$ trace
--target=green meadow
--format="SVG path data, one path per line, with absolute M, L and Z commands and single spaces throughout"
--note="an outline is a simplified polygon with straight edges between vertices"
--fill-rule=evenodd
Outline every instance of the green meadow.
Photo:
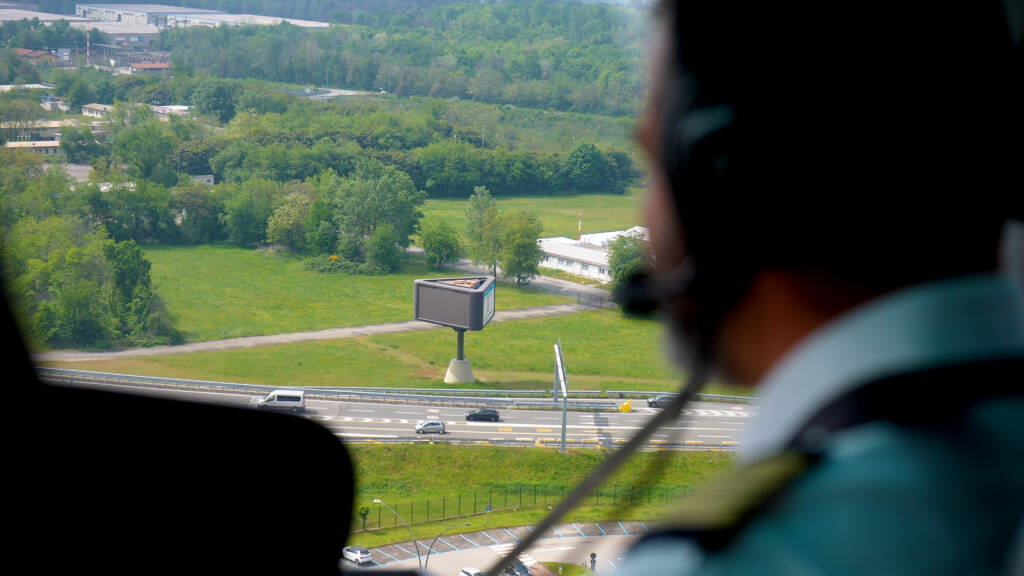
M 151 275 L 155 286 L 189 342 L 413 320 L 413 283 L 416 278 L 442 277 L 453 273 L 428 268 L 418 259 L 409 258 L 402 272 L 388 275 L 323 274 L 305 269 L 301 258 L 285 253 L 246 249 L 225 245 L 205 245 L 190 247 L 146 247 L 145 252 L 152 265 Z M 568 298 L 503 283 L 497 289 L 497 310 L 524 308 L 570 302 Z
M 470 523 L 448 533 L 536 523 L 566 494 L 602 463 L 608 453 L 596 450 L 570 451 L 567 455 L 550 448 L 511 448 L 487 446 L 405 445 L 371 445 L 353 444 L 348 447 L 358 474 L 354 510 L 352 544 L 372 546 L 409 539 L 407 531 L 386 508 L 379 510 L 373 499 L 379 498 L 409 522 L 418 538 L 429 538 L 454 523 Z M 637 454 L 567 517 L 564 521 L 648 520 L 660 517 L 668 506 L 692 488 L 696 488 L 733 467 L 733 455 L 721 452 L 648 452 Z M 362 520 L 357 511 L 364 506 L 368 509 L 366 531 L 362 531 Z M 402 462 L 402 475 L 394 475 L 395 462 Z M 483 510 L 489 501 L 495 511 L 487 515 Z M 457 491 L 451 485 L 457 477 Z
M 642 203 L 645 192 L 642 188 L 633 188 L 628 193 L 621 195 L 595 194 L 542 197 L 536 196 L 496 197 L 499 208 L 505 212 L 520 209 L 532 211 L 539 216 L 543 224 L 542 237 L 562 236 L 576 238 L 579 226 L 577 214 L 582 214 L 582 232 L 589 233 L 622 230 L 638 225 L 643 225 L 642 212 Z M 469 201 L 465 199 L 429 199 L 423 207 L 425 217 L 435 217 L 447 221 L 463 235 L 467 221 L 465 211 Z

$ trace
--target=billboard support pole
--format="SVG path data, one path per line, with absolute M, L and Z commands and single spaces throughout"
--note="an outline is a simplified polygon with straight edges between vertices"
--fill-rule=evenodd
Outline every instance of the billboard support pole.
M 457 335 L 457 354 L 456 359 L 460 361 L 464 361 L 464 340 L 465 330 L 456 329 Z

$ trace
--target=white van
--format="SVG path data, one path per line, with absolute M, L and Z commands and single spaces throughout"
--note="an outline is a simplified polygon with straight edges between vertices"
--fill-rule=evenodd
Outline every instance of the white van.
M 300 412 L 305 410 L 304 390 L 274 390 L 257 402 L 257 407 L 261 409 L 286 410 L 290 410 L 294 412 Z

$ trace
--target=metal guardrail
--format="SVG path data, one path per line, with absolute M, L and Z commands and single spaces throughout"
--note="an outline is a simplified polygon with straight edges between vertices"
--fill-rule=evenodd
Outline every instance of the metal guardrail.
M 153 388 L 201 390 L 253 395 L 263 395 L 281 387 L 211 381 L 203 381 L 75 370 L 39 367 L 36 372 L 41 380 L 61 384 L 92 383 L 112 384 Z M 353 389 L 349 390 L 336 390 L 313 387 L 293 387 L 303 390 L 308 398 L 335 400 L 352 400 L 383 403 L 404 404 L 414 403 L 447 406 L 472 407 L 499 407 L 507 409 L 523 409 L 560 410 L 562 405 L 549 401 L 447 395 L 430 395 L 403 393 L 384 392 Z M 580 400 L 569 400 L 569 409 L 576 411 L 618 411 L 620 405 L 612 400 L 607 402 Z
M 332 400 L 354 400 L 387 403 L 422 403 L 446 406 L 524 408 L 548 410 L 560 409 L 562 405 L 551 400 L 539 400 L 552 397 L 548 391 L 523 390 L 443 389 L 352 387 L 295 387 L 304 391 L 308 397 Z M 41 379 L 57 383 L 102 383 L 176 389 L 197 389 L 240 394 L 264 395 L 280 387 L 261 385 L 181 379 L 42 367 L 37 367 L 37 373 Z M 569 409 L 577 411 L 618 411 L 620 404 L 614 401 L 601 401 L 607 398 L 649 398 L 664 393 L 643 391 L 613 391 L 578 390 L 570 392 Z M 706 394 L 697 394 L 703 400 L 730 402 L 757 402 L 756 398 L 750 397 Z

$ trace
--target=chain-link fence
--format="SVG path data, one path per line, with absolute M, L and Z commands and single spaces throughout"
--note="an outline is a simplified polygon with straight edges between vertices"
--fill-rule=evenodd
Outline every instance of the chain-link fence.
M 390 501 L 383 498 L 384 504 L 372 503 L 357 504 L 352 531 L 372 530 L 402 526 L 404 522 L 410 525 L 454 519 L 491 512 L 551 506 L 556 505 L 568 494 L 572 487 L 563 485 L 516 485 L 488 490 L 461 493 L 435 498 Z M 637 505 L 662 503 L 666 504 L 678 500 L 688 489 L 683 486 L 645 486 L 626 484 L 617 484 L 597 489 L 582 505 L 602 506 Z

